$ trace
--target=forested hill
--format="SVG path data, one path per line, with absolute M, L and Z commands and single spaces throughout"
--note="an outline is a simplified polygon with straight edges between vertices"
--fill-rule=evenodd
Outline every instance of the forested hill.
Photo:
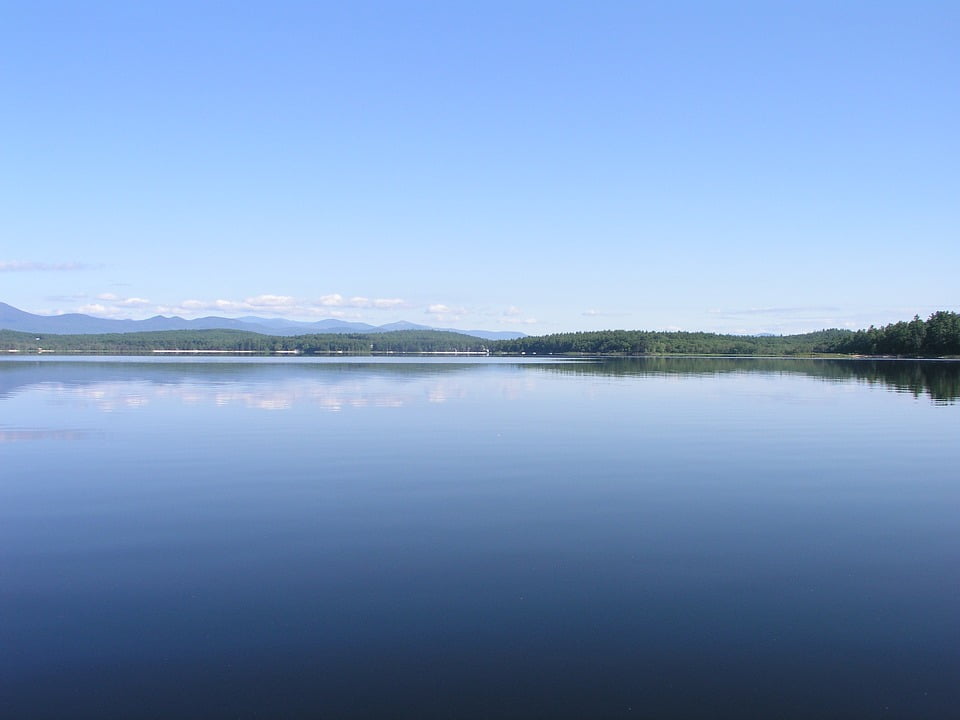
M 0 353 L 46 352 L 88 354 L 148 354 L 156 351 L 235 352 L 266 354 L 286 351 L 307 354 L 347 353 L 356 354 L 446 352 L 484 352 L 508 354 L 538 354 L 630 355 L 651 354 L 757 355 L 859 354 L 916 357 L 960 356 L 960 314 L 940 310 L 924 321 L 919 318 L 858 331 L 832 329 L 798 335 L 776 336 L 748 336 L 693 332 L 667 332 L 618 330 L 568 333 L 494 341 L 447 331 L 419 330 L 355 334 L 314 334 L 289 337 L 265 335 L 237 330 L 184 330 L 86 335 L 46 335 L 0 330 Z
M 960 314 L 938 310 L 925 321 L 915 316 L 913 320 L 894 323 L 882 327 L 856 331 L 832 329 L 803 334 L 780 336 L 753 336 L 727 335 L 699 332 L 611 331 L 566 333 L 501 341 L 494 344 L 495 350 L 506 353 L 551 354 L 575 353 L 596 354 L 679 354 L 758 355 L 847 354 L 919 357 L 960 356 Z
M 548 354 L 582 353 L 587 354 L 705 354 L 728 355 L 788 355 L 837 352 L 836 347 L 853 333 L 842 330 L 825 330 L 807 334 L 787 336 L 753 336 L 727 335 L 699 332 L 670 332 L 613 330 L 588 332 L 565 333 L 496 342 L 496 350 L 507 353 Z
M 916 315 L 912 321 L 903 321 L 876 328 L 872 326 L 865 330 L 860 330 L 848 336 L 838 347 L 838 351 L 843 353 L 873 355 L 891 355 L 933 357 L 960 355 L 960 314 L 947 311 L 934 312 L 925 322 Z
M 289 337 L 268 335 L 240 330 L 182 330 L 128 333 L 68 335 L 42 335 L 0 330 L 0 352 L 36 353 L 40 351 L 57 353 L 100 354 L 148 354 L 156 351 L 223 352 L 266 354 L 281 352 L 308 354 L 344 353 L 351 354 L 441 352 L 482 352 L 487 350 L 490 342 L 477 337 L 442 331 L 428 330 L 395 331 L 382 333 L 332 334 L 313 334 Z

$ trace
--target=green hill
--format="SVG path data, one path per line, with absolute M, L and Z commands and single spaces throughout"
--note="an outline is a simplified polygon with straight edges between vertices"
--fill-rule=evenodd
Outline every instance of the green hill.
M 940 310 L 924 321 L 917 317 L 912 320 L 857 331 L 830 329 L 804 334 L 780 336 L 747 336 L 697 332 L 671 332 L 615 330 L 566 333 L 493 341 L 453 332 L 434 330 L 407 330 L 379 333 L 339 333 L 275 336 L 239 330 L 217 329 L 46 336 L 0 329 L 0 353 L 147 354 L 158 352 L 202 352 L 332 354 L 434 353 L 439 352 L 488 352 L 496 354 L 580 355 L 656 355 L 660 354 L 786 356 L 825 354 L 886 355 L 912 357 L 960 356 L 960 314 Z

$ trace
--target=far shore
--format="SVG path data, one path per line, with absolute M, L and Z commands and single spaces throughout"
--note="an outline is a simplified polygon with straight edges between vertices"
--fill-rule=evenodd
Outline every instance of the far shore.
M 823 353 L 774 354 L 644 353 L 501 353 L 485 351 L 428 351 L 412 352 L 390 351 L 355 352 L 339 351 L 305 353 L 298 350 L 281 350 L 265 352 L 251 350 L 185 349 L 155 349 L 144 352 L 129 352 L 107 351 L 98 353 L 61 351 L 46 349 L 39 349 L 29 352 L 8 349 L 6 355 L 0 354 L 0 361 L 5 357 L 25 358 L 40 355 L 63 357 L 140 357 L 169 356 L 252 357 L 481 357 L 503 358 L 600 359 L 705 358 L 722 359 L 806 359 L 912 361 L 960 361 L 960 356 L 945 356 L 933 357 Z

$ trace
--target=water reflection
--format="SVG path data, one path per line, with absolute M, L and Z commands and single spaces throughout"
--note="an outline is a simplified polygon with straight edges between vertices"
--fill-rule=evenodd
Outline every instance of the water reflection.
M 60 401 L 80 406 L 91 407 L 106 413 L 144 408 L 153 402 L 175 401 L 188 406 L 210 405 L 219 408 L 243 408 L 267 411 L 289 410 L 299 404 L 313 404 L 326 411 L 338 412 L 346 408 L 387 407 L 401 407 L 419 399 L 418 395 L 378 390 L 361 384 L 347 383 L 324 384 L 312 379 L 296 382 L 286 382 L 279 384 L 245 385 L 241 382 L 233 382 L 222 387 L 188 380 L 171 383 L 146 384 L 138 381 L 93 382 L 87 385 L 57 383 L 43 383 L 32 387 L 35 392 L 52 396 Z M 450 394 L 443 387 L 427 390 L 429 402 L 444 402 Z
M 0 362 L 0 398 L 9 398 L 24 392 L 47 395 L 57 402 L 96 409 L 106 413 L 142 409 L 154 402 L 176 401 L 184 405 L 276 411 L 289 410 L 299 405 L 311 405 L 330 412 L 368 408 L 397 408 L 419 403 L 439 404 L 465 398 L 468 394 L 463 381 L 464 373 L 482 371 L 486 368 L 476 364 L 434 363 L 322 363 L 206 363 L 102 362 Z M 520 397 L 525 380 L 521 375 L 489 375 L 499 393 L 512 397 Z
M 801 375 L 826 381 L 839 382 L 856 381 L 918 396 L 925 395 L 937 403 L 951 404 L 960 399 L 960 362 L 936 360 L 801 359 L 763 358 L 674 358 L 609 358 L 586 363 L 555 364 L 542 366 L 544 370 L 552 372 L 592 375 L 625 376 L 657 376 L 672 375 L 695 376 L 715 376 L 732 373 L 753 373 Z
M 466 397 L 466 375 L 475 383 L 475 375 L 509 363 L 480 360 L 463 362 L 248 362 L 229 360 L 210 362 L 104 361 L 100 362 L 56 361 L 0 361 L 0 398 L 10 397 L 29 388 L 92 405 L 105 412 L 140 408 L 157 398 L 174 398 L 185 404 L 210 404 L 219 407 L 242 407 L 277 411 L 308 403 L 335 412 L 348 408 L 399 407 L 417 402 L 441 403 Z M 594 360 L 517 362 L 515 367 L 530 372 L 618 377 L 669 376 L 719 376 L 732 373 L 745 374 L 800 375 L 829 382 L 858 382 L 919 396 L 925 395 L 938 404 L 954 404 L 960 396 L 960 363 L 945 361 L 722 358 L 611 358 Z M 498 373 L 495 381 L 501 394 L 519 399 L 524 393 L 524 373 Z

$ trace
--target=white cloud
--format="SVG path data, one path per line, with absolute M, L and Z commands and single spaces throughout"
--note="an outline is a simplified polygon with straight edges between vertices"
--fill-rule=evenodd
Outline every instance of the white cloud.
M 603 311 L 595 309 L 589 309 L 580 314 L 587 317 L 619 317 L 628 316 L 630 313 L 622 312 L 615 312 Z
M 130 316 L 127 310 L 143 308 L 150 305 L 150 301 L 144 298 L 135 297 L 125 298 L 108 292 L 95 295 L 96 301 L 82 305 L 75 310 L 76 312 L 111 318 L 125 318 Z
M 708 314 L 722 315 L 726 316 L 749 315 L 757 315 L 790 316 L 829 313 L 835 313 L 841 309 L 833 306 L 794 306 L 792 307 L 759 307 L 732 309 L 723 310 L 725 309 L 714 308 L 707 310 Z
M 196 309 L 197 310 L 206 309 L 209 307 L 209 303 L 197 300 L 188 299 L 181 302 L 179 307 L 187 308 L 192 310 Z
M 124 307 L 104 305 L 103 303 L 87 303 L 86 305 L 82 305 L 75 310 L 70 311 L 105 318 L 109 318 L 113 320 L 125 320 L 130 318 L 130 314 Z M 57 312 L 58 316 L 63 312 Z
M 83 314 L 101 315 L 105 315 L 109 313 L 108 307 L 98 303 L 93 303 L 80 306 L 76 311 Z
M 373 307 L 380 309 L 389 309 L 401 307 L 405 307 L 406 303 L 403 299 L 395 298 L 381 298 L 373 300 Z
M 345 307 L 361 309 L 373 308 L 376 309 L 391 309 L 406 306 L 406 302 L 402 299 L 398 298 L 370 298 L 362 296 L 354 296 L 348 299 L 337 293 L 321 296 L 315 304 L 324 307 Z
M 428 306 L 425 312 L 428 314 L 456 314 L 458 311 L 444 304 L 436 303 L 438 304 L 432 304 Z
M 523 311 L 516 306 L 511 305 L 502 312 L 500 317 L 497 322 L 502 325 L 530 325 L 535 324 L 539 321 L 532 317 L 525 317 Z
M 372 298 L 361 296 L 353 296 L 348 299 L 339 294 L 326 295 L 315 301 L 301 299 L 294 296 L 274 294 L 262 294 L 238 300 L 220 298 L 212 300 L 190 298 L 171 304 L 153 304 L 149 299 L 135 296 L 125 297 L 113 292 L 103 292 L 93 296 L 78 295 L 63 299 L 67 301 L 87 302 L 80 307 L 68 311 L 114 318 L 122 317 L 129 318 L 141 316 L 145 310 L 156 314 L 192 317 L 208 314 L 231 316 L 250 314 L 285 317 L 291 319 L 319 319 L 332 317 L 342 319 L 365 320 L 364 312 L 388 310 L 409 307 L 407 302 L 399 298 Z
M 293 296 L 283 296 L 268 294 L 264 294 L 245 299 L 244 303 L 252 307 L 289 307 L 297 305 L 296 300 Z
M 92 266 L 82 263 L 76 262 L 50 263 L 27 261 L 4 261 L 0 260 L 0 272 L 61 271 L 70 271 L 90 269 Z
M 338 293 L 321 296 L 318 300 L 308 300 L 286 295 L 264 294 L 248 297 L 242 300 L 217 299 L 213 300 L 187 299 L 173 305 L 156 306 L 157 313 L 191 316 L 203 312 L 214 312 L 228 314 L 259 314 L 285 317 L 290 319 L 305 318 L 317 318 L 364 319 L 363 310 L 387 310 L 409 306 L 404 300 L 397 298 L 370 298 L 362 296 L 345 297 Z M 133 306 L 135 298 L 131 298 L 126 301 L 129 306 Z
M 189 299 L 181 301 L 176 307 L 181 308 L 190 312 L 205 310 L 210 310 L 230 312 L 283 309 L 281 310 L 296 310 L 300 309 L 300 304 L 293 296 L 285 296 L 266 294 L 246 298 L 239 301 L 224 299 L 217 299 L 212 301 Z
M 432 316 L 434 321 L 441 322 L 452 322 L 459 321 L 467 312 L 466 308 L 460 307 L 454 307 L 441 303 L 429 304 L 424 313 Z

